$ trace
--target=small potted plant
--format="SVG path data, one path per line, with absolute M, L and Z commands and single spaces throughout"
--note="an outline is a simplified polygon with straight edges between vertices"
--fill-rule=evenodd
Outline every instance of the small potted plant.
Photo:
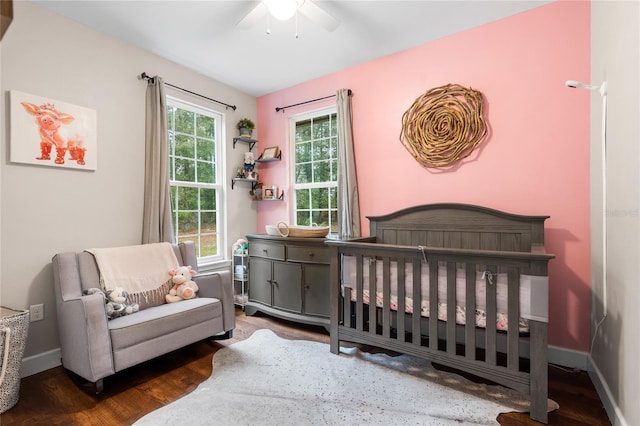
M 247 118 L 243 118 L 237 123 L 237 127 L 239 131 L 241 137 L 251 137 L 253 129 L 255 128 L 255 125 L 253 121 Z

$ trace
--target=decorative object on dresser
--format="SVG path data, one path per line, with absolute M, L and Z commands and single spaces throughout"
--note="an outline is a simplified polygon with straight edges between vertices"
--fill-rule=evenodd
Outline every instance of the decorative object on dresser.
M 265 229 L 268 235 L 285 237 L 312 238 L 324 238 L 329 232 L 330 228 L 327 226 L 313 226 L 289 225 L 284 222 L 280 222 L 276 225 L 266 225 Z
M 370 237 L 359 241 L 326 241 L 331 248 L 331 352 L 338 353 L 340 339 L 372 345 L 425 358 L 493 381 L 528 395 L 531 402 L 531 418 L 547 423 L 548 366 L 547 361 L 548 286 L 548 262 L 555 257 L 544 250 L 544 221 L 549 217 L 515 215 L 483 207 L 460 204 L 433 204 L 409 208 L 383 216 L 370 217 Z
M 449 84 L 431 89 L 416 99 L 411 107 L 403 114 L 402 121 L 401 142 L 413 157 L 423 166 L 429 168 L 444 168 L 452 166 L 470 155 L 473 151 L 484 139 L 487 134 L 487 127 L 484 116 L 483 97 L 481 92 L 455 84 Z
M 284 237 L 254 234 L 246 236 L 249 243 L 249 285 L 248 300 L 245 306 L 246 315 L 252 315 L 259 311 L 277 317 L 298 322 L 329 327 L 329 247 L 325 245 L 326 238 L 302 238 Z

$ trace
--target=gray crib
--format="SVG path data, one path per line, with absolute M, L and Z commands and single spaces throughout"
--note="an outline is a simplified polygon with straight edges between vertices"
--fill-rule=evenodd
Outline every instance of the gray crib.
M 544 222 L 549 216 L 521 216 L 478 206 L 448 203 L 416 206 L 382 216 L 370 217 L 370 237 L 347 241 L 327 241 L 331 248 L 331 311 L 330 334 L 331 352 L 338 353 L 341 340 L 370 345 L 425 358 L 437 363 L 479 376 L 528 395 L 531 403 L 531 418 L 547 424 L 548 367 L 547 363 L 548 261 L 555 257 L 544 250 Z

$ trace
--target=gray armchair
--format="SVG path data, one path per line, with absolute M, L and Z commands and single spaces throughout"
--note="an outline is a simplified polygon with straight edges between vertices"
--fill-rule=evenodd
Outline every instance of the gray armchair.
M 98 269 L 94 256 L 87 252 L 68 252 L 56 254 L 52 259 L 58 323 L 63 367 L 93 383 L 97 394 L 103 390 L 103 378 L 132 366 L 206 338 L 224 339 L 231 337 L 235 324 L 235 312 L 232 283 L 229 271 L 197 275 L 193 279 L 199 287 L 198 298 L 148 307 L 133 314 L 109 320 L 106 314 L 104 300 L 100 294 L 83 295 L 83 291 L 100 286 Z M 185 242 L 172 246 L 180 265 L 198 265 L 193 243 Z

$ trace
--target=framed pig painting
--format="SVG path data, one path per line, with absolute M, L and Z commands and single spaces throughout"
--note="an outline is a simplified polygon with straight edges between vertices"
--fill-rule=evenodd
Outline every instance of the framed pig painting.
M 10 162 L 89 170 L 97 170 L 97 119 L 95 110 L 39 96 L 12 90 L 10 94 Z

